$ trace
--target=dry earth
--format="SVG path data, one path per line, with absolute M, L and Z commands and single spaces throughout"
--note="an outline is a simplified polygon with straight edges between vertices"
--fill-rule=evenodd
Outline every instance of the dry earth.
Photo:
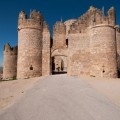
M 120 106 L 120 78 L 115 78 L 117 79 L 113 78 L 98 78 L 90 77 L 82 76 L 79 78 L 83 78 L 89 85 L 95 89 L 100 93 L 105 96 L 113 103 L 119 106 Z
M 0 81 L 0 111 L 10 106 L 16 102 L 14 101 L 16 101 L 22 97 L 26 92 L 26 91 L 34 86 L 36 82 L 42 78 L 43 77 L 39 78 L 35 77 L 37 78 L 25 79 L 18 80 L 6 81 Z
M 0 111 L 6 108 L 7 108 L 13 104 L 25 94 L 27 90 L 31 88 L 36 84 L 37 84 L 37 81 L 42 79 L 43 77 L 39 78 L 35 78 L 19 80 L 7 81 L 0 82 Z M 87 82 L 91 87 L 95 89 L 100 93 L 105 96 L 113 103 L 119 106 L 120 106 L 120 79 L 116 79 L 100 78 L 94 78 L 82 76 L 79 78 L 81 78 Z

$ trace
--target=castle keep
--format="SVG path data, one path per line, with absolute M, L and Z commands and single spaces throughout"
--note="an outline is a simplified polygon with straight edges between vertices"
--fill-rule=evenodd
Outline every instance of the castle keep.
M 60 73 L 65 72 L 69 75 L 74 76 L 86 75 L 96 77 L 111 77 L 118 78 L 118 71 L 120 71 L 120 28 L 116 24 L 116 20 L 115 11 L 113 7 L 110 8 L 107 13 L 107 16 L 105 16 L 103 11 L 98 9 L 91 6 L 87 12 L 77 19 L 72 19 L 64 22 L 60 21 L 61 22 L 56 22 L 53 28 L 53 39 L 51 39 L 48 25 L 45 21 L 41 13 L 35 10 L 33 10 L 30 14 L 29 20 L 24 11 L 20 12 L 18 20 L 18 47 L 12 47 L 8 44 L 5 45 L 4 50 L 4 60 L 3 79 L 12 79 L 15 75 L 18 79 L 25 78 L 36 77 L 50 75 L 54 73 Z

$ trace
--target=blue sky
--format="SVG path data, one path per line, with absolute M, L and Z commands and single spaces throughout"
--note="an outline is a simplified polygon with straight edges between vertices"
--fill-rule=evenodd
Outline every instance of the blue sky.
M 72 18 L 77 18 L 87 11 L 91 5 L 100 9 L 104 6 L 105 10 L 105 13 L 110 7 L 114 6 L 116 10 L 117 20 L 117 24 L 119 24 L 120 26 L 120 0 L 0 0 L 0 66 L 3 65 L 3 51 L 4 45 L 5 43 L 9 43 L 13 46 L 17 44 L 18 37 L 17 34 L 17 25 L 19 12 L 22 10 L 25 10 L 28 16 L 30 11 L 30 10 L 37 9 L 35 10 L 41 11 L 45 19 L 48 23 L 50 27 L 51 32 L 52 31 L 53 25 L 56 21 L 60 21 L 62 16 L 63 21 L 65 21 Z

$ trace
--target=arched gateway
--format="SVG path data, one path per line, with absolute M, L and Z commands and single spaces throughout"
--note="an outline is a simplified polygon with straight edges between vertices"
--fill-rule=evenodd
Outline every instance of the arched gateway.
M 52 66 L 52 71 L 53 75 L 55 73 L 61 74 L 59 73 L 67 73 L 67 65 L 68 67 L 67 63 L 68 65 L 67 60 L 67 49 L 57 49 L 53 51 L 52 52 L 51 56 Z

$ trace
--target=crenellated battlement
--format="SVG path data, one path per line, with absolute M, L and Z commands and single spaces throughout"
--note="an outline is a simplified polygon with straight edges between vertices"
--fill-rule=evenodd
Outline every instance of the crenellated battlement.
M 8 54 L 13 55 L 13 54 L 17 55 L 18 47 L 17 46 L 11 47 L 9 43 L 8 43 L 4 45 L 4 54 Z
M 108 10 L 107 14 L 108 18 L 108 23 L 113 26 L 117 25 L 116 24 L 116 16 L 114 7 L 112 7 Z
M 43 31 L 45 32 L 49 32 L 49 26 L 46 21 L 44 21 L 43 26 Z
M 56 22 L 53 28 L 53 33 L 55 34 L 56 33 L 61 34 L 66 33 L 66 27 L 64 23 L 62 22 Z
M 104 14 L 104 10 L 101 10 L 96 8 L 92 6 L 91 6 L 89 10 L 84 14 L 80 17 L 79 16 L 78 20 L 71 25 L 70 30 L 69 32 L 72 33 L 82 33 L 87 31 L 85 30 L 89 27 L 95 26 L 97 25 L 104 24 L 109 25 L 114 27 L 116 23 L 115 12 L 114 7 L 112 7 L 108 10 L 107 15 L 106 17 Z
M 31 10 L 30 16 L 28 19 L 27 16 L 25 12 L 23 11 L 20 12 L 18 20 L 18 30 L 26 28 L 41 29 L 43 26 L 43 22 L 44 20 L 42 15 L 39 11 L 33 10 L 32 12 Z

